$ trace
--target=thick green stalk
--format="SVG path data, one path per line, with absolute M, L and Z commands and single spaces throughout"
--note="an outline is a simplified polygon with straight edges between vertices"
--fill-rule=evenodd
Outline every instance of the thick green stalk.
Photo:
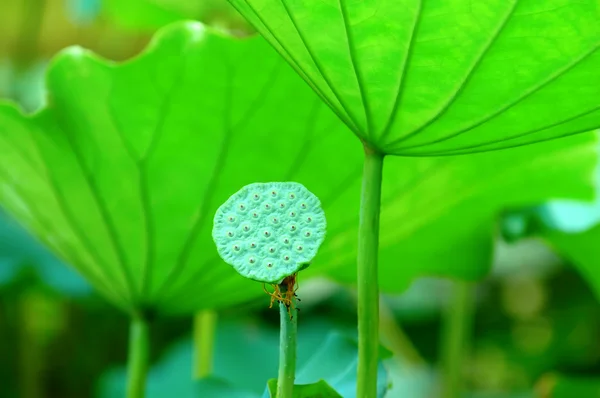
M 128 363 L 127 386 L 127 398 L 143 398 L 145 394 L 146 377 L 149 365 L 149 327 L 148 320 L 142 316 L 134 315 L 131 319 L 129 340 Z
M 473 284 L 462 281 L 455 281 L 453 284 L 453 296 L 446 311 L 442 332 L 442 339 L 441 343 L 442 351 L 442 376 L 443 380 L 442 385 L 443 390 L 442 395 L 443 398 L 456 398 L 460 397 L 462 392 L 463 366 L 464 360 L 467 353 L 467 348 L 473 317 L 474 309 Z
M 198 379 L 208 376 L 212 372 L 213 354 L 217 317 L 216 312 L 211 310 L 203 310 L 196 313 L 194 317 L 194 326 L 193 330 L 194 342 L 194 365 L 193 378 Z
M 297 311 L 295 308 L 295 298 L 292 298 L 293 308 L 290 308 L 291 317 L 285 304 L 280 302 L 280 339 L 279 362 L 279 367 L 276 398 L 292 398 L 295 379 L 296 353 L 297 339 Z
M 377 391 L 377 371 L 379 339 L 378 333 L 379 321 L 378 257 L 379 225 L 381 198 L 381 187 L 383 163 L 383 155 L 365 146 L 365 156 L 360 207 L 357 265 L 358 289 L 358 317 L 359 351 L 357 388 L 357 397 L 366 398 L 375 398 Z

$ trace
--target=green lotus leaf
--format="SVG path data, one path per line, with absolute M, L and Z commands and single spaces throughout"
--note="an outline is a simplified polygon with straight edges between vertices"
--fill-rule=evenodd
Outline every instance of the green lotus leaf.
M 319 200 L 301 184 L 293 182 L 276 182 L 272 183 L 256 183 L 245 186 L 229 198 L 217 211 L 215 215 L 212 235 L 220 256 L 243 276 L 257 281 L 278 284 L 286 277 L 306 268 L 315 255 L 325 236 L 326 230 L 326 219 Z
M 565 0 L 485 0 L 229 0 L 287 60 L 362 141 L 386 154 L 414 156 L 476 152 L 516 146 L 587 131 L 600 126 L 600 8 L 596 0 L 569 1 Z
M 178 23 L 160 32 L 141 56 L 123 64 L 114 64 L 79 48 L 69 48 L 52 61 L 47 78 L 50 106 L 31 116 L 24 115 L 11 104 L 0 105 L 0 206 L 69 265 L 73 266 L 102 294 L 124 310 L 148 309 L 168 313 L 231 305 L 265 293 L 254 283 L 240 276 L 220 259 L 211 238 L 212 220 L 218 206 L 240 187 L 256 181 L 297 181 L 319 192 L 327 206 L 341 185 L 360 174 L 360 148 L 347 133 L 345 126 L 261 37 L 241 41 L 213 33 L 197 22 Z M 318 169 L 319 180 L 306 178 Z
M 77 48 L 66 51 L 53 61 L 48 75 L 49 108 L 27 117 L 11 105 L 0 105 L 0 206 L 69 264 L 75 268 L 112 302 L 128 311 L 142 306 L 166 313 L 184 313 L 200 309 L 231 305 L 265 293 L 221 261 L 211 237 L 212 218 L 219 206 L 240 187 L 258 181 L 299 181 L 318 197 L 327 216 L 328 234 L 312 266 L 302 273 L 302 279 L 325 272 L 338 280 L 354 283 L 362 150 L 344 125 L 282 59 L 260 38 L 233 40 L 208 32 L 198 23 L 180 23 L 160 32 L 142 56 L 119 66 Z M 597 157 L 595 137 L 585 134 L 532 146 L 468 157 L 422 158 L 387 158 L 384 179 L 380 276 L 383 290 L 400 291 L 415 275 L 434 274 L 476 280 L 488 270 L 495 215 L 505 207 L 543 202 L 551 198 L 588 199 L 592 194 L 592 176 Z
M 587 133 L 528 146 L 478 154 L 430 158 L 386 157 L 383 183 L 379 264 L 379 283 L 383 292 L 402 292 L 414 278 L 425 275 L 449 277 L 474 281 L 486 276 L 492 263 L 494 237 L 497 232 L 497 220 L 504 210 L 536 205 L 552 199 L 592 200 L 594 193 L 595 170 L 598 160 L 598 139 L 595 133 Z M 328 236 L 314 261 L 315 265 L 302 273 L 304 278 L 325 271 L 333 278 L 342 282 L 356 283 L 356 267 L 338 265 L 354 263 L 356 256 L 356 237 L 358 233 L 358 202 L 346 198 L 358 198 L 360 190 L 359 177 L 340 194 L 339 203 L 347 202 L 346 206 L 325 209 L 328 217 Z M 598 265 L 590 263 L 589 268 Z

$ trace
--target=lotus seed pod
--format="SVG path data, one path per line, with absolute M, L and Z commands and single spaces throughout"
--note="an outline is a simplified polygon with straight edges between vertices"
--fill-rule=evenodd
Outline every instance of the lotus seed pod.
M 217 211 L 214 218 L 213 236 L 219 255 L 242 275 L 253 280 L 268 283 L 278 283 L 284 278 L 304 269 L 316 254 L 325 236 L 326 228 L 326 219 L 318 198 L 309 191 L 301 184 L 293 182 L 274 182 L 270 183 L 255 183 L 246 186 L 230 197 Z

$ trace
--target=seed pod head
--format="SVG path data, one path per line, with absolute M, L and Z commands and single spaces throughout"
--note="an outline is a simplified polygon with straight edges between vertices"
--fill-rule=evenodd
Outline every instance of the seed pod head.
M 284 278 L 306 268 L 308 263 L 314 258 L 325 236 L 326 228 L 326 219 L 318 198 L 309 191 L 301 184 L 293 182 L 273 182 L 271 183 L 255 183 L 246 186 L 230 197 L 217 211 L 214 218 L 213 236 L 219 255 L 242 275 L 253 280 L 269 283 L 278 283 Z

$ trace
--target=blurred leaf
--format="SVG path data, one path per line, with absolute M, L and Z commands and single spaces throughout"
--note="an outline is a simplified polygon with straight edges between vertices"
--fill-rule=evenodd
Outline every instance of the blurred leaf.
M 225 0 L 203 0 L 199 1 L 179 0 L 103 0 L 103 11 L 111 20 L 122 26 L 130 29 L 153 30 L 160 28 L 167 24 L 186 19 L 197 19 L 206 24 L 214 26 L 221 26 L 230 30 L 243 31 L 247 32 L 253 30 L 242 16 Z
M 118 24 L 131 29 L 154 30 L 176 21 L 184 19 L 190 19 L 195 17 L 201 7 L 201 1 L 194 2 L 183 0 L 160 0 L 156 1 L 142 0 L 103 0 L 102 5 L 102 11 L 106 13 L 112 20 Z
M 24 268 L 32 267 L 43 283 L 64 295 L 79 297 L 91 294 L 91 288 L 81 276 L 63 264 L 52 254 L 18 225 L 0 210 L 0 285 L 7 283 Z
M 340 395 L 323 380 L 318 380 L 320 381 L 310 384 L 301 385 L 295 384 L 293 392 L 293 398 L 339 398 L 343 397 Z M 277 393 L 277 379 L 269 379 L 267 385 L 268 383 L 269 397 L 275 398 Z
M 589 377 L 558 375 L 546 375 L 541 379 L 536 388 L 539 398 L 570 398 L 575 397 L 596 398 L 600 398 L 600 379 Z
M 589 84 L 600 80 L 600 10 L 596 0 L 569 2 L 562 0 L 491 0 L 474 2 L 470 0 L 389 0 L 349 1 L 231 0 L 234 5 L 312 86 L 359 138 L 384 153 L 399 155 L 419 155 L 468 153 L 517 146 L 586 131 L 600 126 L 600 84 Z
M 218 322 L 214 353 L 214 368 L 212 376 L 194 382 L 190 377 L 192 368 L 191 341 L 188 340 L 175 344 L 149 372 L 147 388 L 147 398 L 155 398 L 169 396 L 184 398 L 221 396 L 250 397 L 268 396 L 267 381 L 277 375 L 279 337 L 278 330 L 255 321 L 245 322 L 238 320 L 226 320 Z M 336 326 L 330 319 L 322 320 L 306 318 L 299 329 L 298 342 L 298 363 L 296 377 L 296 384 L 313 384 L 323 379 L 342 396 L 350 398 L 355 396 L 355 390 L 357 367 L 357 343 L 345 333 L 331 332 Z M 125 368 L 119 368 L 106 373 L 100 380 L 97 397 L 104 398 L 123 396 L 125 385 Z M 383 396 L 388 387 L 387 372 L 380 361 L 378 386 L 379 396 Z
M 496 219 L 504 209 L 521 207 L 544 202 L 551 198 L 590 199 L 593 192 L 592 176 L 597 162 L 597 138 L 591 133 L 508 150 L 462 156 L 417 159 L 396 157 L 386 157 L 383 188 L 381 223 L 379 276 L 382 291 L 399 292 L 415 277 L 426 274 L 476 280 L 484 276 L 491 265 Z M 351 211 L 347 211 L 345 224 L 328 223 L 328 238 L 316 259 L 316 263 L 329 265 L 351 263 L 356 255 L 355 239 L 358 225 L 358 205 Z M 349 283 L 357 280 L 354 266 L 331 269 L 330 276 Z M 353 194 L 358 197 L 358 186 Z M 306 274 L 313 272 L 309 267 Z
M 573 234 L 556 230 L 547 229 L 541 232 L 541 236 L 559 253 L 571 261 L 590 285 L 598 300 L 600 300 L 600 224 L 584 232 Z
M 358 347 L 355 341 L 341 334 L 330 332 L 325 341 L 318 350 L 314 352 L 308 361 L 298 368 L 296 375 L 296 384 L 306 385 L 315 383 L 322 379 L 326 381 L 343 397 L 353 397 L 356 393 L 356 381 L 358 362 Z M 381 360 L 379 364 L 377 386 L 377 397 L 383 397 L 388 388 L 388 376 Z M 388 352 L 382 352 L 380 359 L 389 357 Z
M 533 225 L 530 229 L 548 228 L 568 233 L 576 233 L 583 232 L 600 222 L 600 162 L 596 168 L 594 180 L 596 192 L 595 198 L 593 202 L 583 202 L 571 200 L 553 200 L 532 209 L 526 209 L 525 211 L 531 213 L 535 216 L 535 220 L 529 220 Z
M 121 65 L 110 64 L 79 48 L 70 48 L 55 59 L 49 69 L 48 88 L 53 105 L 30 117 L 22 115 L 13 105 L 0 106 L 0 205 L 88 279 L 105 297 L 126 310 L 151 307 L 164 312 L 184 312 L 233 304 L 262 293 L 259 285 L 243 278 L 219 259 L 210 234 L 214 212 L 223 201 L 242 186 L 252 182 L 297 180 L 319 195 L 325 208 L 345 185 L 360 174 L 360 147 L 346 133 L 346 128 L 262 39 L 235 40 L 207 31 L 200 23 L 178 23 L 158 34 L 152 45 L 140 57 Z

